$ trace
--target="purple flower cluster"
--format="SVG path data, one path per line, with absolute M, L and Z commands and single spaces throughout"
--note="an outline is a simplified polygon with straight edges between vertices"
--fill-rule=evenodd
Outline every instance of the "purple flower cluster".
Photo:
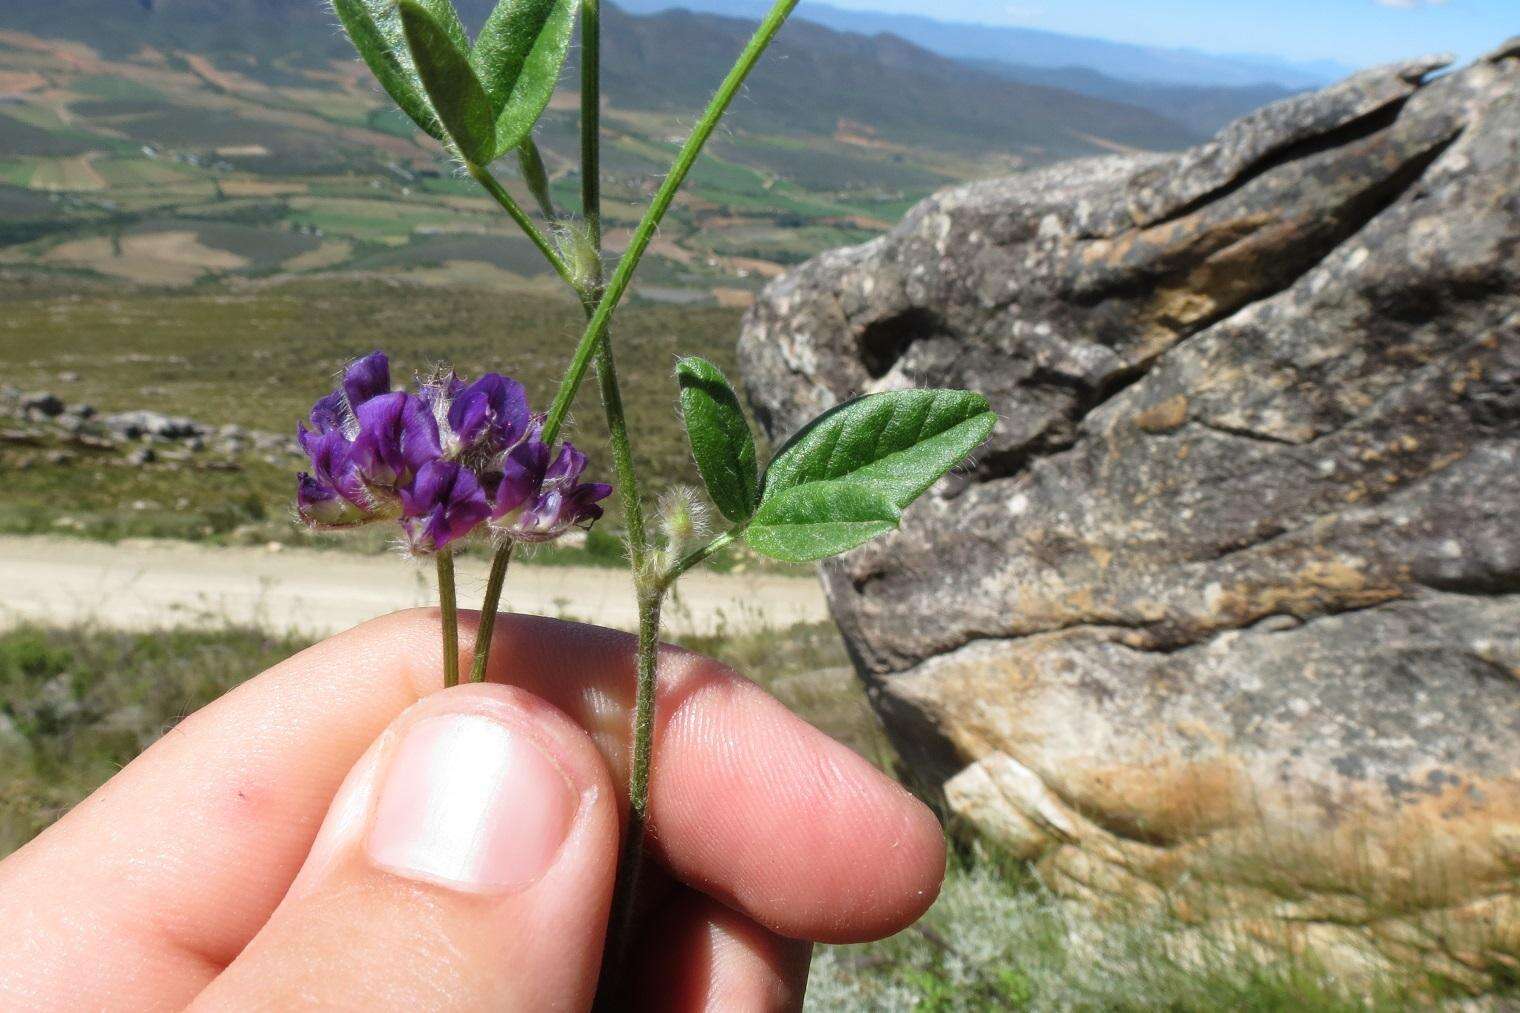
M 573 527 L 587 527 L 604 514 L 598 503 L 612 493 L 608 484 L 579 482 L 588 459 L 566 441 L 555 455 L 541 437 L 542 420 L 531 412 L 525 391 L 516 380 L 493 373 L 469 383 L 452 373 L 421 382 L 416 393 L 392 390 L 388 358 L 377 351 L 349 365 L 337 390 L 319 400 L 296 434 L 312 468 L 298 476 L 297 507 L 302 521 L 317 529 L 344 528 L 386 519 L 399 519 L 407 547 L 416 554 L 432 553 L 468 536 L 484 524 L 501 537 L 530 542 L 551 541 Z

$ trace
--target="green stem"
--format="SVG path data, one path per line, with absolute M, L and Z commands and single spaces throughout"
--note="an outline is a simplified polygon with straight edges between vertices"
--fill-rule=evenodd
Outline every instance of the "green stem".
M 637 583 L 641 580 L 648 551 L 648 543 L 643 512 L 642 496 L 636 473 L 623 403 L 610 340 L 604 340 L 599 347 L 596 360 L 597 373 L 609 435 L 609 444 L 622 506 L 631 562 Z
M 516 201 L 487 169 L 467 163 L 467 169 L 477 181 L 497 202 L 523 231 L 564 281 L 584 297 L 584 293 L 575 279 L 572 271 L 552 242 L 548 239 Z
M 743 533 L 746 525 L 735 528 L 719 536 L 703 546 L 687 554 L 670 567 L 670 569 L 658 577 L 656 586 L 658 591 L 662 594 L 669 590 L 681 576 L 719 551 L 736 541 Z
M 476 636 L 471 674 L 471 682 L 485 682 L 488 663 L 501 596 L 515 543 L 509 540 L 502 544 L 494 556 L 482 605 Z
M 442 628 L 445 688 L 453 687 L 459 684 L 459 653 L 456 591 L 452 548 L 439 549 L 436 555 L 439 601 L 442 614 Z
M 630 285 L 635 271 L 681 187 L 721 119 L 749 75 L 799 0 L 777 0 L 712 98 L 636 230 L 595 310 L 557 393 L 544 427 L 544 439 L 551 442 L 562 426 L 599 345 L 609 328 L 612 317 Z
M 601 246 L 600 181 L 600 117 L 601 95 L 600 66 L 600 21 L 599 0 L 581 0 L 581 158 L 582 208 L 592 246 L 597 252 L 599 265 Z M 596 284 L 602 282 L 599 273 Z
M 641 593 L 637 669 L 637 691 L 634 726 L 634 740 L 630 771 L 630 810 L 609 925 L 607 944 L 598 996 L 604 1006 L 608 997 L 621 994 L 639 887 L 641 883 L 648 817 L 649 784 L 655 717 L 655 688 L 661 603 L 661 595 Z

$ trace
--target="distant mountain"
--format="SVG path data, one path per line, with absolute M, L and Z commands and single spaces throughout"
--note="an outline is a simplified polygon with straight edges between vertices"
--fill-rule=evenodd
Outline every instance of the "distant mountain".
M 788 25 L 736 104 L 731 122 L 736 129 L 782 135 L 858 135 L 864 144 L 883 142 L 932 150 L 1017 153 L 1033 162 L 1123 148 L 1176 149 L 1197 140 L 1194 133 L 1172 120 L 1135 105 L 994 74 L 939 55 L 892 35 L 859 36 L 800 20 Z M 353 57 L 323 0 L 50 0 L 46 3 L 0 1 L 0 28 L 83 41 L 109 54 L 130 55 L 145 45 L 229 59 L 240 72 L 278 84 L 292 66 Z M 749 20 L 679 11 L 640 17 L 609 6 L 604 13 L 604 90 L 620 108 L 688 112 L 698 110 L 754 28 Z M 457 4 L 467 24 L 480 22 L 493 0 L 461 0 Z
M 1016 81 L 937 55 L 893 35 L 866 36 L 837 31 L 802 20 L 788 25 L 752 78 L 732 113 L 736 126 L 757 132 L 834 134 L 842 123 L 863 125 L 884 139 L 906 144 L 943 146 L 956 150 L 1037 148 L 1055 157 L 1094 150 L 1094 143 L 1154 149 L 1180 148 L 1197 140 L 1195 135 L 1170 119 L 1129 104 L 1047 86 Z M 680 11 L 637 17 L 613 8 L 604 13 L 607 93 L 626 107 L 671 110 L 699 108 L 754 27 L 749 21 Z
M 799 7 L 800 17 L 837 29 L 861 33 L 890 32 L 937 53 L 960 59 L 993 60 L 1025 66 L 1056 69 L 1074 67 L 1097 71 L 1110 77 L 1151 83 L 1232 87 L 1272 85 L 1296 91 L 1321 86 L 1348 74 L 1352 69 L 1327 60 L 1302 63 L 1261 55 L 1211 54 L 1185 49 L 1144 46 L 1033 29 L 947 21 L 925 16 L 847 10 L 809 0 Z M 625 0 L 624 6 L 637 13 L 652 13 L 676 7 L 756 18 L 771 6 L 763 0 Z
M 994 60 L 967 60 L 973 65 L 1009 80 L 1064 89 L 1093 97 L 1133 104 L 1177 122 L 1200 135 L 1211 136 L 1226 124 L 1263 106 L 1298 93 L 1299 90 L 1270 84 L 1243 86 L 1199 86 L 1162 84 L 1122 80 L 1082 67 L 1041 67 L 1007 63 Z

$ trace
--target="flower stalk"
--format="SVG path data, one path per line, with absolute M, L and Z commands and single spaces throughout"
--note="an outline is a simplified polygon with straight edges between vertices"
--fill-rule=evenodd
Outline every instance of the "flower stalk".
M 509 540 L 500 545 L 494 554 L 483 600 L 476 635 L 470 679 L 475 683 L 485 682 L 494 633 L 495 620 L 500 608 L 500 601 L 516 542 Z
M 446 547 L 437 552 L 436 558 L 440 608 L 442 615 L 442 634 L 445 688 L 450 688 L 459 685 L 459 653 L 457 607 L 453 553 L 451 548 Z

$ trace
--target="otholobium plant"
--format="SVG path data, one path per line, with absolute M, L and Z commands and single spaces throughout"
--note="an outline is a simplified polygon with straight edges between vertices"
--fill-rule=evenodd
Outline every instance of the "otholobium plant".
M 445 148 L 520 227 L 581 302 L 588 321 L 547 414 L 532 414 L 521 384 L 494 373 L 470 382 L 446 370 L 421 378 L 415 391 L 393 391 L 387 359 L 378 352 L 350 365 L 336 391 L 318 401 L 299 436 L 312 466 L 299 480 L 299 515 L 314 527 L 337 528 L 384 520 L 396 521 L 406 550 L 438 559 L 447 681 L 459 681 L 452 555 L 456 544 L 486 532 L 496 545 L 474 650 L 472 679 L 485 678 L 496 611 L 515 546 L 544 541 L 599 519 L 611 486 L 580 481 L 587 460 L 568 443 L 554 447 L 589 367 L 596 366 L 638 605 L 637 694 L 633 728 L 629 822 L 604 969 L 603 995 L 611 996 L 620 982 L 643 855 L 654 728 L 654 684 L 662 602 L 679 577 L 720 549 L 740 541 L 761 555 L 793 563 L 835 556 L 895 528 L 904 508 L 987 438 L 996 421 L 984 397 L 964 391 L 906 389 L 872 394 L 838 406 L 801 429 L 762 468 L 741 402 L 723 373 L 705 359 L 683 358 L 675 368 L 681 415 L 706 492 L 728 527 L 708 534 L 691 497 L 668 497 L 657 537 L 648 530 L 614 358 L 610 326 L 637 268 L 690 171 L 732 100 L 799 0 L 777 0 L 703 112 L 610 274 L 605 271 L 600 224 L 600 0 L 500 0 L 472 42 L 449 0 L 333 0 L 334 9 L 362 58 L 400 109 Z M 579 14 L 581 52 L 581 205 L 576 215 L 556 209 L 532 132 L 560 78 Z M 539 215 L 530 215 L 492 173 L 492 165 L 512 155 Z

